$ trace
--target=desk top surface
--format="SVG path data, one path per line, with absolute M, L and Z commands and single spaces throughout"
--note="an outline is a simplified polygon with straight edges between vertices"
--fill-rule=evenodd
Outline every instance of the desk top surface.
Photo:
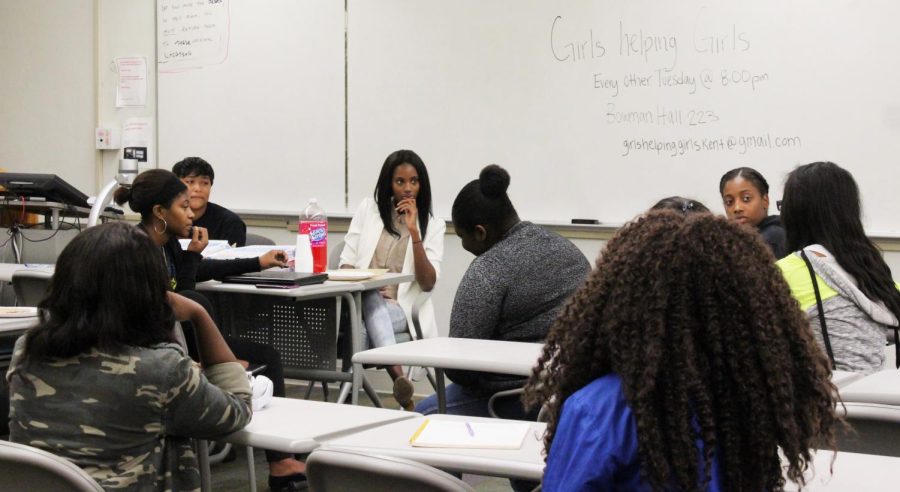
M 318 447 L 324 440 L 360 430 L 365 430 L 371 427 L 422 416 L 420 414 L 395 410 L 286 398 L 275 397 L 267 407 L 260 411 L 254 413 L 252 420 L 245 428 L 226 437 L 225 441 L 235 444 L 285 452 L 307 453 Z
M 817 451 L 814 456 L 812 465 L 805 475 L 808 481 L 804 491 L 881 491 L 896 490 L 897 484 L 900 477 L 900 458 L 896 457 L 843 452 L 838 452 L 833 465 L 833 474 L 828 471 L 832 468 L 831 460 L 834 454 L 829 451 Z M 788 492 L 798 490 L 795 484 L 788 482 L 785 488 Z
M 352 449 L 413 460 L 443 469 L 466 473 L 538 480 L 542 477 L 544 466 L 542 438 L 547 424 L 531 422 L 532 431 L 526 437 L 522 447 L 516 450 L 453 448 L 427 448 L 410 446 L 409 440 L 425 419 L 497 423 L 505 421 L 498 419 L 444 415 L 431 415 L 400 421 L 325 441 L 324 447 Z
M 856 380 L 840 388 L 840 395 L 845 402 L 858 402 L 900 406 L 900 370 L 889 369 L 871 374 Z
M 259 288 L 253 285 L 223 283 L 218 281 L 197 282 L 196 287 L 198 291 L 224 292 L 235 293 L 264 295 L 302 299 L 357 292 L 379 288 L 386 285 L 390 285 L 413 281 L 415 275 L 398 273 L 386 273 L 375 278 L 362 281 L 329 281 L 319 284 L 302 286 L 290 289 L 272 288 Z
M 418 340 L 367 350 L 354 355 L 353 362 L 367 364 L 392 364 L 433 367 L 445 369 L 459 369 L 525 376 L 530 376 L 544 345 L 539 343 L 530 343 L 490 340 L 437 337 Z
M 841 388 L 855 381 L 864 377 L 864 374 L 853 372 L 834 370 L 831 377 L 832 382 L 839 388 Z
M 18 263 L 0 263 L 0 281 L 10 282 L 12 279 L 13 273 L 20 270 L 33 270 L 52 274 L 54 270 L 55 266 L 51 264 Z
M 23 318 L 0 318 L 0 335 L 5 336 L 17 336 L 23 333 L 27 330 L 39 324 L 39 317 L 25 317 Z

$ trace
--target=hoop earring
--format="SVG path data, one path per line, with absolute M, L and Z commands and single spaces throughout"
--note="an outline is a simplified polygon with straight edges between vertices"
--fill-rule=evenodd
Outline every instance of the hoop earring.
M 157 230 L 157 225 L 158 224 L 154 223 L 154 231 L 158 234 L 162 234 L 166 231 L 168 226 L 166 220 L 164 219 L 159 219 L 162 220 L 164 225 L 162 231 Z

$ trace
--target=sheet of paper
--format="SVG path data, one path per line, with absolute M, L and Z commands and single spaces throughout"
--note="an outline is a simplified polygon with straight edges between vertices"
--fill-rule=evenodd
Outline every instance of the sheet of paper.
M 520 449 L 531 427 L 528 423 L 498 423 L 475 421 L 451 421 L 426 419 L 423 424 L 410 439 L 410 444 L 414 447 L 476 448 L 487 449 Z
M 281 250 L 286 252 L 289 257 L 293 254 L 294 246 L 276 245 L 255 245 L 236 248 L 221 249 L 207 256 L 209 257 L 216 259 L 254 258 L 262 255 L 272 250 Z M 203 255 L 206 256 L 206 250 Z
M 231 249 L 231 247 L 226 240 L 209 240 L 206 248 L 202 251 L 201 255 L 205 258 L 213 257 L 218 254 L 226 250 Z M 182 248 L 186 250 L 191 240 L 189 239 L 179 239 L 179 242 Z
M 147 98 L 147 62 L 145 57 L 120 57 L 115 59 L 116 70 L 118 75 L 116 95 L 116 108 L 135 107 L 145 107 Z
M 228 0 L 187 1 L 183 0 L 158 0 L 157 5 L 158 68 L 159 73 L 170 73 L 199 68 L 222 63 L 227 59 L 230 34 L 230 10 Z

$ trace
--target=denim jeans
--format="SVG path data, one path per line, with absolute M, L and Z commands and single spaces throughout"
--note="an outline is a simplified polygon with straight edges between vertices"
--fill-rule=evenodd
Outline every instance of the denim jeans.
M 368 346 L 378 347 L 396 344 L 395 333 L 402 333 L 406 331 L 407 323 L 405 313 L 398 303 L 384 298 L 378 290 L 370 290 L 362 293 L 362 311 L 365 331 L 368 335 L 364 341 Z

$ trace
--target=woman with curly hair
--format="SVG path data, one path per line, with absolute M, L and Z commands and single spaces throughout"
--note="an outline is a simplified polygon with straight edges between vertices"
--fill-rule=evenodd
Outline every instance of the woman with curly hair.
M 683 215 L 660 210 L 626 225 L 609 243 L 592 274 L 565 307 L 549 336 L 526 392 L 526 404 L 548 404 L 549 422 L 545 442 L 548 453 L 543 490 L 780 490 L 787 479 L 800 483 L 811 458 L 810 447 L 835 448 L 835 388 L 829 380 L 829 363 L 816 344 L 803 313 L 798 308 L 764 244 L 754 232 L 708 214 Z M 784 476 L 778 450 L 788 467 Z

